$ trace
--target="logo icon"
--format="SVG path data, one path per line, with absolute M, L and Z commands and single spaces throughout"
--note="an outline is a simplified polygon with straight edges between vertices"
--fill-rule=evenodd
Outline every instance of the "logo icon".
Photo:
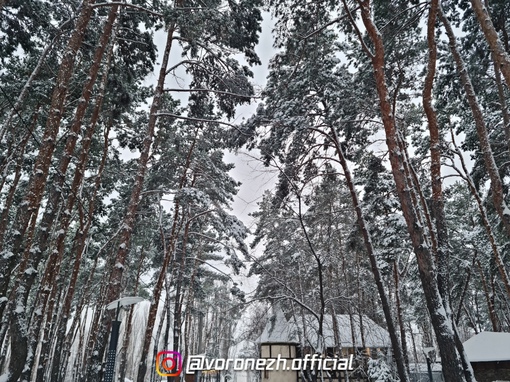
M 181 374 L 182 368 L 182 358 L 180 353 L 175 351 L 160 351 L 156 357 L 156 370 L 159 375 L 163 377 L 168 377 L 177 376 Z

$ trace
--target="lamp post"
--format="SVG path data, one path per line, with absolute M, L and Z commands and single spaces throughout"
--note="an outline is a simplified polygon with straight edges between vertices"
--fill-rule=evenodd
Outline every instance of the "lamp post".
M 424 347 L 423 350 L 426 357 L 428 374 L 430 382 L 433 382 L 432 365 L 431 357 L 431 353 L 435 352 L 435 348 L 433 347 Z
M 119 336 L 119 332 L 121 321 L 118 320 L 121 307 L 135 304 L 144 300 L 142 297 L 123 297 L 108 304 L 105 309 L 109 310 L 116 309 L 116 316 L 114 321 L 112 321 L 112 326 L 110 342 L 108 350 L 106 367 L 104 379 L 104 382 L 113 382 L 114 374 L 115 370 L 116 352 L 118 341 Z

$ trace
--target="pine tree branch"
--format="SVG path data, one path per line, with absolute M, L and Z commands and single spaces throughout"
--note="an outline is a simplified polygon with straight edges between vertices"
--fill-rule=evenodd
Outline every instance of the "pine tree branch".
M 353 27 L 363 49 L 370 58 L 374 58 L 375 56 L 374 54 L 369 48 L 366 44 L 360 31 L 355 21 L 351 11 L 347 5 L 345 0 L 342 0 L 342 2 L 349 18 L 350 22 Z M 355 10 L 359 9 L 361 7 L 357 7 Z
M 247 135 L 247 134 L 241 131 L 237 125 L 231 124 L 230 123 L 217 120 L 188 117 L 171 113 L 167 112 L 159 112 L 154 115 L 159 116 L 165 116 L 180 119 L 196 122 L 211 123 L 216 123 L 227 126 L 231 127 L 237 130 L 240 134 Z
M 97 3 L 93 5 L 92 6 L 93 9 L 101 7 L 114 6 L 122 6 L 135 9 L 138 10 L 148 13 L 154 16 L 162 18 L 163 14 L 146 8 L 138 5 L 125 3 L 126 2 L 110 2 L 106 3 Z
M 218 94 L 229 95 L 237 97 L 260 99 L 261 97 L 262 96 L 249 95 L 245 95 L 243 94 L 224 91 L 222 91 L 211 89 L 201 89 L 203 88 L 190 89 L 171 88 L 163 90 L 166 92 L 209 92 Z

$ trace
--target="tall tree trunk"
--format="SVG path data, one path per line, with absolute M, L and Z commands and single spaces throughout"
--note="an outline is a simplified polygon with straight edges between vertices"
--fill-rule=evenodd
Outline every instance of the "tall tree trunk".
M 65 377 L 66 369 L 68 365 L 70 354 L 70 350 L 74 339 L 73 334 L 80 323 L 80 315 L 84 308 L 89 308 L 86 304 L 90 298 L 90 290 L 92 286 L 92 280 L 95 275 L 98 263 L 101 253 L 108 244 L 117 236 L 118 232 L 98 251 L 95 257 L 94 262 L 89 272 L 85 286 L 79 301 L 76 307 L 74 316 L 68 333 L 66 335 L 66 327 L 68 322 L 70 310 L 70 305 L 72 298 L 69 301 L 69 307 L 66 308 L 67 299 L 73 294 L 76 286 L 76 280 L 78 272 L 74 275 L 74 268 L 66 295 L 64 299 L 64 304 L 61 311 L 57 328 L 57 336 L 55 349 L 62 349 L 58 352 L 56 352 L 52 360 L 51 382 L 63 382 Z M 85 246 L 83 237 L 82 242 L 78 246 L 79 252 L 75 251 L 80 258 Z M 97 323 L 94 321 L 90 328 L 94 328 Z M 78 263 L 75 258 L 75 265 Z M 63 312 L 67 312 L 67 317 Z M 99 298 L 101 298 L 101 292 Z
M 23 201 L 18 209 L 14 223 L 12 252 L 14 256 L 0 259 L 0 268 L 5 269 L 0 275 L 0 297 L 5 297 L 12 272 L 18 262 L 20 276 L 36 270 L 26 268 L 29 258 L 22 257 L 21 253 L 27 253 L 22 249 L 31 247 L 36 219 L 44 191 L 51 161 L 56 144 L 56 138 L 60 128 L 60 122 L 63 114 L 64 102 L 66 98 L 68 85 L 73 72 L 76 55 L 82 43 L 86 29 L 93 12 L 91 5 L 96 0 L 84 0 L 81 11 L 72 35 L 66 48 L 56 81 L 56 85 L 53 92 L 47 122 L 32 175 L 29 182 Z M 15 306 L 11 328 L 11 343 L 13 347 L 9 367 L 7 382 L 13 382 L 18 380 L 24 367 L 28 349 L 25 317 L 26 309 L 24 298 L 24 292 L 21 288 L 17 288 Z M 0 306 L 0 316 L 2 316 L 5 304 Z
M 436 70 L 437 48 L 435 38 L 435 28 L 436 20 L 439 4 L 438 0 L 432 0 L 430 5 L 427 26 L 427 33 L 428 51 L 429 57 L 427 67 L 427 74 L 425 80 L 423 92 L 423 105 L 428 122 L 430 137 L 431 171 L 432 199 L 431 210 L 435 225 L 437 241 L 437 252 L 438 286 L 446 305 L 449 305 L 448 271 L 449 257 L 447 228 L 445 223 L 444 204 L 441 173 L 441 139 L 435 110 L 432 104 L 432 93 L 435 74 Z
M 14 177 L 5 201 L 4 203 L 4 207 L 0 216 L 0 247 L 4 240 L 9 221 L 9 213 L 13 207 L 13 203 L 18 184 L 22 174 L 22 170 L 26 146 L 36 126 L 39 115 L 39 107 L 38 110 L 34 113 L 30 129 L 17 147 L 17 156 Z M 4 304 L 5 302 L 0 303 L 0 304 Z
M 409 376 L 407 372 L 405 358 L 401 345 L 397 336 L 397 331 L 391 311 L 390 306 L 382 280 L 371 238 L 361 207 L 349 167 L 339 140 L 336 130 L 331 127 L 331 137 L 336 148 L 337 154 L 343 170 L 345 179 L 349 190 L 353 206 L 355 210 L 357 218 L 357 223 L 362 234 L 365 247 L 370 263 L 373 276 L 376 284 L 391 342 L 399 377 L 402 382 L 410 381 Z
M 182 318 L 183 296 L 182 292 L 184 280 L 186 261 L 186 251 L 189 235 L 189 229 L 191 221 L 189 218 L 189 211 L 187 215 L 183 213 L 183 219 L 188 218 L 184 228 L 181 251 L 180 256 L 176 254 L 176 260 L 175 264 L 177 269 L 175 284 L 175 291 L 173 317 L 173 345 L 172 350 L 182 354 L 181 347 Z M 168 378 L 169 382 L 178 382 L 181 377 L 177 376 L 175 377 Z M 169 329 L 169 323 L 167 323 L 167 329 Z
M 63 277 L 58 284 L 53 286 L 51 299 L 53 300 L 46 312 L 46 321 L 44 324 L 44 330 L 41 334 L 40 347 L 40 351 L 38 359 L 37 366 L 32 368 L 36 370 L 36 382 L 46 382 L 47 380 L 45 374 L 46 370 L 46 366 L 49 360 L 52 344 L 50 333 L 54 330 L 58 321 L 59 315 L 58 309 L 54 309 L 59 306 L 62 300 L 64 291 L 63 284 L 65 284 L 65 280 Z M 25 375 L 26 380 L 28 380 L 28 374 L 24 371 L 22 374 L 22 379 Z
M 404 358 L 405 365 L 408 373 L 409 373 L 409 359 L 407 345 L 406 333 L 404 319 L 401 302 L 400 291 L 400 276 L 398 264 L 396 260 L 394 263 L 394 272 L 395 290 L 395 294 L 396 312 L 400 330 L 400 335 L 402 350 Z
M 82 366 L 80 369 L 80 382 L 90 382 L 102 380 L 104 369 L 102 363 L 106 346 L 107 338 L 106 334 L 110 329 L 113 318 L 109 311 L 104 310 L 104 306 L 108 304 L 107 295 L 109 287 L 110 275 L 113 271 L 115 258 L 108 259 L 104 269 L 104 274 L 101 280 L 101 285 L 99 295 L 95 301 L 94 312 L 94 316 L 91 324 L 89 328 L 86 340 L 86 346 L 82 352 Z M 99 336 L 102 324 L 107 326 L 103 329 L 105 333 L 101 337 Z M 95 379 L 92 379 L 90 373 L 92 368 L 93 375 Z M 105 320 L 105 316 L 111 318 Z M 105 342 L 104 345 L 100 342 Z
M 148 122 L 138 164 L 137 174 L 135 179 L 126 213 L 121 226 L 120 239 L 120 243 L 115 258 L 115 265 L 112 270 L 106 296 L 106 301 L 109 302 L 119 298 L 121 291 L 121 282 L 125 263 L 128 255 L 131 236 L 135 223 L 137 209 L 140 199 L 148 163 L 154 135 L 157 118 L 157 113 L 161 104 L 170 52 L 172 45 L 174 28 L 168 29 L 166 45 L 162 58 L 162 63 L 156 88 L 151 108 Z M 107 341 L 107 334 L 111 319 L 109 315 L 105 314 L 98 331 L 96 344 L 87 373 L 87 380 L 91 382 L 97 380 L 100 370 L 99 366 L 105 350 Z
M 462 308 L 464 305 L 464 299 L 467 293 L 468 289 L 469 283 L 471 279 L 472 271 L 473 266 L 474 268 L 476 261 L 477 253 L 476 250 L 473 257 L 472 266 L 466 270 L 467 275 L 465 277 L 464 287 L 463 287 L 458 304 L 457 313 L 455 317 L 455 324 L 458 326 L 461 316 Z
M 385 76 L 385 52 L 382 37 L 372 18 L 372 10 L 369 0 L 358 1 L 360 6 L 362 20 L 375 51 L 367 50 L 372 63 L 377 91 L 379 99 L 379 104 L 382 120 L 384 126 L 390 161 L 397 192 L 415 253 L 417 258 L 420 276 L 429 311 L 440 351 L 444 377 L 450 382 L 462 382 L 466 381 L 461 358 L 457 350 L 455 342 L 455 335 L 451 321 L 446 312 L 448 308 L 444 303 L 438 287 L 436 270 L 429 244 L 430 240 L 425 236 L 424 228 L 420 225 L 416 210 L 411 198 L 410 186 L 401 170 L 404 166 L 402 154 L 398 144 L 397 131 L 389 97 L 388 89 Z
M 87 214 L 89 218 L 84 228 L 77 231 L 72 252 L 74 255 L 74 261 L 68 287 L 66 291 L 59 317 L 58 328 L 56 332 L 56 349 L 63 349 L 62 352 L 57 352 L 54 356 L 52 362 L 51 382 L 57 382 L 59 379 L 59 373 L 61 369 L 60 360 L 62 355 L 66 356 L 70 343 L 64 343 L 66 327 L 68 321 L 75 292 L 83 256 L 85 249 L 89 231 L 92 225 L 93 221 L 92 217 L 95 209 L 95 203 L 101 184 L 103 172 L 105 168 L 108 155 L 109 143 L 109 133 L 113 123 L 111 119 L 104 131 L 104 141 L 102 157 L 94 182 L 94 188 L 89 203 Z M 92 117 L 90 126 L 84 139 L 79 162 L 76 169 L 72 187 L 76 187 L 83 182 L 87 160 L 94 130 L 93 126 L 97 123 L 102 104 L 103 97 L 108 75 L 106 70 L 104 74 L 100 92 Z M 92 272 L 90 273 L 86 288 L 87 290 L 96 266 L 98 258 L 96 257 Z M 75 193 L 72 193 L 68 200 L 68 207 L 74 205 Z M 78 305 L 78 311 L 84 305 L 83 296 L 81 301 Z M 64 246 L 56 244 L 58 251 L 62 250 Z
M 40 260 L 48 245 L 53 224 L 56 220 L 56 216 L 61 199 L 61 192 L 64 185 L 67 170 L 74 152 L 78 135 L 83 123 L 83 119 L 91 97 L 93 87 L 96 81 L 101 63 L 112 32 L 114 23 L 117 17 L 118 5 L 112 7 L 97 46 L 94 56 L 94 60 L 90 68 L 75 115 L 65 147 L 63 156 L 60 161 L 59 168 L 52 180 L 52 186 L 48 200 L 48 205 L 43 216 L 40 226 L 40 232 L 34 246 L 26 250 L 24 257 L 31 257 L 28 263 L 29 269 L 38 269 Z M 57 291 L 54 284 L 59 273 L 64 252 L 64 245 L 66 234 L 71 223 L 71 215 L 81 179 L 77 182 L 73 182 L 73 187 L 70 191 L 67 207 L 62 215 L 60 227 L 56 241 L 56 249 L 48 259 L 38 290 L 35 302 L 35 314 L 31 318 L 29 328 L 28 356 L 25 369 L 31 370 L 32 368 L 44 315 L 50 295 L 54 298 Z M 26 304 L 31 288 L 35 280 L 36 272 L 25 272 L 21 277 L 20 288 L 22 292 L 23 304 Z M 92 134 L 96 125 L 95 121 L 88 125 Z M 12 344 L 12 352 L 17 352 L 17 344 Z M 16 328 L 20 325 L 12 325 Z
M 435 27 L 439 5 L 439 0 L 432 0 L 429 10 L 429 15 L 427 27 L 427 36 L 429 56 L 427 71 L 423 93 L 423 105 L 427 117 L 430 136 L 431 168 L 432 200 L 432 205 L 431 209 L 435 224 L 437 243 L 437 250 L 436 254 L 438 274 L 437 276 L 438 288 L 443 300 L 447 317 L 452 324 L 456 344 L 463 366 L 467 380 L 473 380 L 474 376 L 464 351 L 462 343 L 458 335 L 450 300 L 449 271 L 449 261 L 450 253 L 447 227 L 444 209 L 444 201 L 442 188 L 441 167 L 441 139 L 435 110 L 432 104 L 432 91 L 436 68 L 437 52 L 437 48 L 435 38 Z
M 59 131 L 68 85 L 73 72 L 76 55 L 81 45 L 93 11 L 91 6 L 95 0 L 85 0 L 82 5 L 81 12 L 72 35 L 64 53 L 62 62 L 59 68 L 55 87 L 53 91 L 48 118 L 36 161 L 24 198 L 16 214 L 14 225 L 12 244 L 14 256 L 0 259 L 0 268 L 5 269 L 0 275 L 0 297 L 5 297 L 12 271 L 20 260 L 20 252 L 24 245 L 28 247 L 32 240 L 30 232 L 25 236 L 30 223 L 37 215 L 45 186 L 52 157 L 56 144 L 56 138 Z M 1 316 L 4 311 L 0 311 Z
M 449 41 L 449 46 L 453 56 L 459 76 L 465 92 L 467 101 L 471 109 L 479 141 L 479 146 L 483 156 L 486 169 L 490 179 L 490 186 L 492 193 L 492 197 L 495 209 L 503 224 L 507 235 L 510 236 L 510 211 L 504 199 L 504 193 L 502 181 L 491 148 L 488 134 L 482 111 L 477 99 L 470 77 L 463 59 L 459 51 L 455 35 L 448 19 L 439 6 L 439 16 L 445 28 Z M 501 56 L 499 52 L 495 50 L 498 63 L 503 74 L 507 71 L 509 76 L 507 80 L 507 85 L 510 84 L 510 66 L 505 64 L 499 60 Z M 502 54 L 508 57 L 503 49 Z M 472 4 L 480 2 L 472 0 Z M 490 23 L 490 17 L 486 15 Z
M 483 288 L 484 295 L 486 299 L 488 311 L 489 318 L 491 322 L 493 331 L 498 333 L 500 330 L 498 320 L 495 309 L 493 301 L 490 296 L 489 289 L 487 285 L 486 277 L 485 277 L 483 269 L 479 260 L 477 260 L 476 263 L 480 276 Z
M 451 135 L 452 143 L 458 156 L 464 173 L 462 176 L 465 180 L 471 193 L 475 199 L 481 216 L 483 225 L 487 234 L 494 258 L 495 262 L 509 298 L 510 296 L 510 278 L 508 274 L 497 244 L 496 239 L 489 220 L 489 216 L 484 205 L 482 198 L 479 194 L 471 177 L 468 170 L 463 156 L 455 141 L 455 137 L 453 131 L 451 131 Z
M 143 382 L 147 369 L 147 357 L 150 345 L 159 303 L 164 282 L 169 263 L 174 254 L 177 238 L 183 223 L 184 219 L 179 217 L 180 204 L 177 199 L 174 203 L 174 210 L 172 226 L 170 233 L 169 242 L 165 250 L 163 262 L 160 268 L 157 281 L 154 287 L 153 297 L 154 303 L 150 306 L 149 314 L 144 336 L 144 342 L 142 348 L 142 353 L 137 376 L 137 382 Z M 191 163 L 192 156 L 197 140 L 198 130 L 197 128 L 193 141 L 187 154 L 186 162 L 183 167 L 183 172 L 180 179 L 178 189 L 181 189 L 185 186 L 187 179 L 186 175 Z
M 473 9 L 481 29 L 489 45 L 500 68 L 508 87 L 510 87 L 510 58 L 503 45 L 493 24 L 491 17 L 481 0 L 470 0 Z
M 130 308 L 129 313 L 127 320 L 127 325 L 126 329 L 124 333 L 124 337 L 121 349 L 121 356 L 119 368 L 119 380 L 123 382 L 125 380 L 127 364 L 128 353 L 133 325 L 133 319 L 134 307 L 133 304 Z M 139 265 L 138 267 L 135 284 L 133 288 L 133 296 L 136 296 L 138 293 L 138 289 L 141 275 L 143 267 L 143 263 L 145 259 L 145 254 L 143 246 L 140 255 Z
M 503 128 L 505 136 L 506 142 L 507 150 L 510 154 L 510 117 L 508 109 L 504 87 L 501 78 L 501 72 L 497 62 L 494 56 L 494 52 L 491 53 L 495 75 L 496 84 L 498 89 L 498 95 L 500 103 L 500 106 L 503 118 Z

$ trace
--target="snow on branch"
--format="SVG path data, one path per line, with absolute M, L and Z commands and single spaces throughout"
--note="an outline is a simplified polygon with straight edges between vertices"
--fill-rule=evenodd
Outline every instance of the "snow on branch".
M 106 3 L 100 3 L 94 4 L 90 7 L 94 8 L 110 6 L 123 6 L 140 10 L 155 16 L 159 17 L 163 17 L 163 14 L 148 9 L 144 7 L 138 5 L 130 4 L 123 2 L 108 2 Z
M 229 95 L 237 97 L 250 98 L 259 99 L 262 97 L 253 95 L 248 95 L 236 93 L 224 91 L 215 90 L 211 89 L 204 89 L 200 88 L 192 89 L 170 88 L 168 89 L 164 89 L 165 92 L 208 92 L 226 95 Z
M 180 119 L 196 122 L 213 123 L 217 123 L 219 124 L 228 126 L 233 128 L 237 130 L 240 134 L 244 135 L 248 135 L 239 129 L 239 127 L 235 125 L 230 123 L 217 120 L 188 117 L 175 114 L 167 112 L 159 112 L 154 115 L 159 116 L 165 116 Z

